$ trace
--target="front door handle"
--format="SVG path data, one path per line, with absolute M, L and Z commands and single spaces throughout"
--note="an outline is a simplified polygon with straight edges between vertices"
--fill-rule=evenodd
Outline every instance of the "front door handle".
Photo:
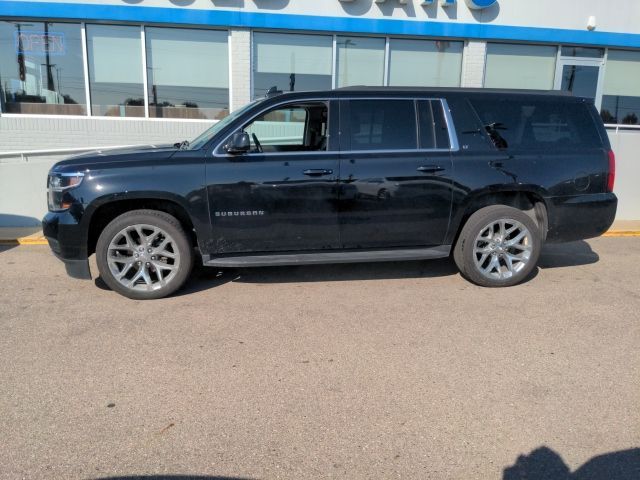
M 307 169 L 303 171 L 303 174 L 309 176 L 322 176 L 334 174 L 332 169 Z
M 417 168 L 418 171 L 425 173 L 435 173 L 440 172 L 445 170 L 445 168 L 437 165 L 425 165 Z

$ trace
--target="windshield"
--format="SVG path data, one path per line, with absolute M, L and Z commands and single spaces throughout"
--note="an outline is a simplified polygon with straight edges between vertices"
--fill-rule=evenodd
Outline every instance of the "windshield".
M 250 108 L 252 107 L 261 100 L 255 100 L 241 108 L 231 113 L 227 116 L 213 125 L 189 143 L 189 150 L 196 150 L 201 148 L 220 131 Z

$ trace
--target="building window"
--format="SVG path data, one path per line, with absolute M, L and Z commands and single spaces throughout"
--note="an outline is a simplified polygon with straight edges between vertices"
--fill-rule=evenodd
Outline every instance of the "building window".
M 174 28 L 145 28 L 149 110 L 149 117 L 203 119 L 220 119 L 229 114 L 228 31 L 182 29 Z
M 141 39 L 140 28 L 131 26 L 114 26 L 88 25 L 87 30 L 87 41 L 91 103 L 91 111 L 94 116 L 145 117 Z
M 337 37 L 337 87 L 343 87 L 353 85 L 359 85 L 382 86 L 384 82 L 385 42 L 385 38 L 347 37 Z
M 332 36 L 297 34 L 286 34 L 254 32 L 253 37 L 253 98 L 262 97 L 270 88 L 274 86 L 283 91 L 327 90 L 332 88 Z
M 557 53 L 557 47 L 553 46 L 523 45 L 490 43 L 487 46 L 487 53 L 484 86 L 488 88 L 504 88 L 553 90 Z
M 444 40 L 433 41 L 396 39 L 390 39 L 389 66 L 389 85 L 393 86 L 458 87 L 460 83 L 462 63 L 463 42 L 452 42 Z
M 21 21 L 9 22 L 4 20 L 0 25 L 0 109 L 6 113 L 77 115 L 86 114 L 86 100 L 82 58 L 81 29 L 79 24 Z
M 640 51 L 608 50 L 602 100 L 601 115 L 605 123 L 626 124 L 636 125 L 640 123 Z
M 595 58 L 602 58 L 604 55 L 604 49 L 602 48 L 587 47 L 577 46 L 561 46 L 561 56 L 566 57 Z

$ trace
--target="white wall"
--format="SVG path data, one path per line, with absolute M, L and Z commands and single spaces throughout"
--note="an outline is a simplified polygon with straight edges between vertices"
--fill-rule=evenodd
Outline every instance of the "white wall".
M 616 220 L 640 220 L 640 129 L 636 130 L 622 130 L 618 133 L 614 130 L 609 130 L 609 136 L 613 150 L 616 156 L 616 178 L 614 190 L 618 197 L 619 203 Z
M 71 148 L 173 143 L 186 139 L 192 139 L 210 126 L 211 122 L 172 121 L 93 118 L 73 118 L 55 117 L 51 118 L 20 116 L 0 116 L 0 152 L 63 149 Z M 71 154 L 41 156 L 43 155 L 0 157 L 0 226 L 30 226 L 38 224 L 42 217 L 46 212 L 46 174 L 53 164 Z

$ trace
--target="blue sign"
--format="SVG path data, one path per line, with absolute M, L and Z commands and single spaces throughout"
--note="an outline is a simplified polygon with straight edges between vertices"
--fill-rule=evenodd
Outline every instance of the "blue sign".
M 484 9 L 489 7 L 497 3 L 497 0 L 465 0 L 465 2 L 469 8 L 474 9 Z M 457 0 L 439 0 L 440 5 L 443 7 L 447 7 L 455 5 L 457 2 Z M 421 3 L 424 5 L 429 5 L 433 4 L 436 0 L 425 0 Z
M 469 8 L 474 9 L 484 9 L 490 7 L 496 3 L 497 3 L 497 0 L 465 0 L 466 3 Z

